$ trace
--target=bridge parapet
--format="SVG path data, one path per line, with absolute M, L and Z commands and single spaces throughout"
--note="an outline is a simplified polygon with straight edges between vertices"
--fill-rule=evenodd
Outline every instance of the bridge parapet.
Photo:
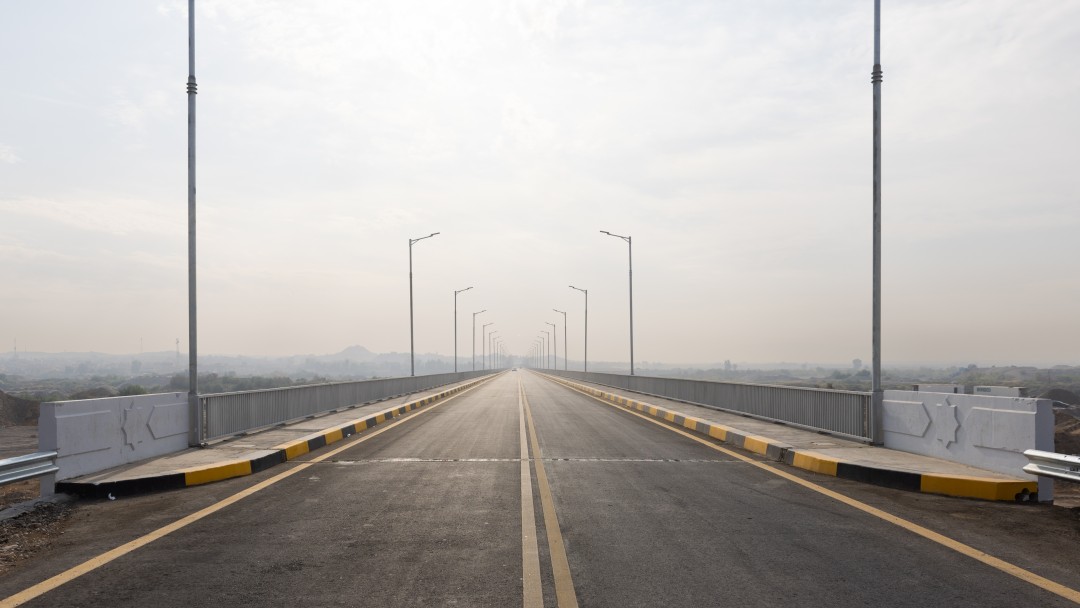
M 871 393 L 770 385 L 711 381 L 591 372 L 584 372 L 544 369 L 544 373 L 700 405 L 826 433 L 869 443 L 875 442 Z

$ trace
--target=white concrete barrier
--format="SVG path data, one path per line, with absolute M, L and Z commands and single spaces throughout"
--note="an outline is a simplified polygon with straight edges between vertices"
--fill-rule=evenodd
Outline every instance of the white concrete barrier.
M 45 403 L 40 404 L 39 433 L 39 450 L 57 452 L 57 481 L 96 472 L 144 459 L 180 451 L 187 449 L 190 413 L 186 393 L 157 394 Z
M 884 447 L 944 459 L 1023 478 L 1039 479 L 1039 501 L 1052 500 L 1052 480 L 1026 474 L 1023 470 L 1028 461 L 1023 452 L 1030 449 L 1054 452 L 1054 418 L 1051 400 L 1043 399 L 888 390 L 884 392 L 883 412 Z

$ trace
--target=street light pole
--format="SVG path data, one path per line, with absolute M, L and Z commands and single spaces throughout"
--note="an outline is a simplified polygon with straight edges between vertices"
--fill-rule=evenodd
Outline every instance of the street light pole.
M 458 345 L 457 336 L 458 332 L 457 313 L 457 294 L 470 290 L 474 287 L 471 286 L 464 289 L 454 291 L 454 372 L 458 373 L 458 354 L 457 343 Z
M 874 0 L 874 63 L 872 73 L 873 98 L 873 293 L 872 330 L 872 418 L 874 426 L 871 430 L 871 436 L 877 439 L 883 400 L 883 392 L 881 378 L 881 263 L 882 245 L 881 222 L 881 93 L 882 71 L 880 63 L 880 0 Z
M 490 322 L 482 325 L 482 369 L 487 369 L 486 364 L 486 347 L 488 336 L 486 328 L 491 325 L 495 323 Z
M 472 340 L 471 338 L 472 346 L 472 371 L 475 371 L 475 326 L 476 316 L 481 313 L 486 312 L 486 308 L 484 310 L 472 313 Z
M 632 270 L 632 237 L 618 235 L 607 231 L 601 230 L 600 232 L 604 234 L 622 239 L 628 244 L 629 258 L 629 301 L 630 349 L 630 375 L 634 375 L 633 323 L 633 293 Z
M 546 350 L 545 355 L 544 366 L 550 366 L 546 369 L 551 369 L 550 364 L 551 366 L 551 338 L 552 340 L 551 332 L 545 330 L 541 332 L 546 335 L 545 348 Z
M 577 290 L 583 293 L 585 297 L 584 336 L 584 371 L 587 372 L 587 348 L 588 326 L 588 290 L 576 287 L 571 285 L 570 288 Z
M 557 309 L 553 309 L 554 311 L 563 315 L 564 319 L 564 371 L 568 370 L 568 358 L 567 354 L 568 350 L 567 329 L 567 313 L 563 311 Z
M 551 334 L 553 342 L 553 348 L 552 352 L 554 365 L 552 369 L 557 369 L 557 327 L 555 323 L 545 322 L 548 325 L 552 327 Z
M 195 31 L 194 0 L 189 0 L 189 76 L 187 82 L 188 112 L 188 256 L 189 386 L 188 401 L 194 428 L 189 437 L 189 445 L 199 446 L 203 443 L 204 414 L 199 404 L 198 369 L 196 251 L 196 101 L 197 87 L 195 75 Z
M 489 369 L 494 369 L 494 339 L 499 330 L 494 330 L 489 335 L 488 351 L 489 363 Z
M 409 238 L 409 279 L 410 301 L 410 376 L 415 376 L 415 360 L 413 310 L 413 283 L 412 260 L 412 248 L 414 244 L 422 240 L 436 236 L 440 232 L 435 232 L 426 236 L 414 239 Z

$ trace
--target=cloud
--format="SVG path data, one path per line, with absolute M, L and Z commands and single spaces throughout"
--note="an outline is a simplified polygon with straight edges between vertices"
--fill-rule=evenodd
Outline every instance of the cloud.
M 10 164 L 14 164 L 22 160 L 15 152 L 14 147 L 1 143 L 0 144 L 0 162 Z
M 18 216 L 43 220 L 80 231 L 109 234 L 117 236 L 134 235 L 152 236 L 175 235 L 184 230 L 180 214 L 167 212 L 159 205 L 143 200 L 86 197 L 75 199 L 27 198 L 0 199 L 0 213 L 9 217 Z

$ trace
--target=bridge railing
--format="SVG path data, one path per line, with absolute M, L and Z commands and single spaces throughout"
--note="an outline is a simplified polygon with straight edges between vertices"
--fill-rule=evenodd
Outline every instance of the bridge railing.
M 0 460 L 0 486 L 15 482 L 54 474 L 59 470 L 56 464 L 57 452 L 53 451 L 47 451 L 13 457 Z
M 475 371 L 359 381 L 340 382 L 248 391 L 200 395 L 199 400 L 204 422 L 201 438 L 204 442 L 356 405 L 378 401 L 458 382 L 494 373 L 491 369 Z
M 865 442 L 875 442 L 873 418 L 871 393 L 770 385 L 724 382 L 605 373 L 556 370 L 545 369 L 539 371 L 567 378 L 675 400 L 826 433 Z

